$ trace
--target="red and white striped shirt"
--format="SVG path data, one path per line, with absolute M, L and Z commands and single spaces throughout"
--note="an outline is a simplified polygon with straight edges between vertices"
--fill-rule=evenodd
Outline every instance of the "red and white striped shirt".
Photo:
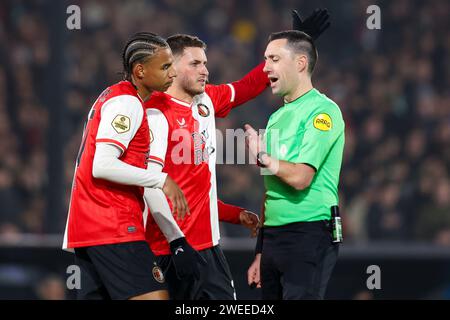
M 148 101 L 144 103 L 149 123 L 151 139 L 149 160 L 163 166 L 163 170 L 178 184 L 185 194 L 191 213 L 178 223 L 188 242 L 197 250 L 203 250 L 217 245 L 220 239 L 219 228 L 219 220 L 237 223 L 239 219 L 239 214 L 242 208 L 225 204 L 217 199 L 216 172 L 215 168 L 217 150 L 215 117 L 225 117 L 231 109 L 257 96 L 267 87 L 269 82 L 266 74 L 262 71 L 264 64 L 260 64 L 240 80 L 229 84 L 217 85 L 207 85 L 204 93 L 196 96 L 191 104 L 176 99 L 165 93 L 154 93 Z M 146 225 L 146 238 L 149 243 L 154 254 L 159 255 L 170 254 L 168 243 L 150 213 Z
M 142 212 L 144 208 L 143 195 L 143 187 L 124 185 L 92 177 L 94 156 L 96 151 L 96 143 L 104 143 L 113 144 L 121 150 L 120 160 L 127 164 L 143 169 L 147 168 L 147 162 L 150 140 L 147 118 L 144 114 L 143 102 L 138 95 L 134 86 L 129 81 L 121 81 L 105 90 L 92 106 L 84 132 L 77 160 L 63 246 L 64 249 L 141 240 L 145 240 Z

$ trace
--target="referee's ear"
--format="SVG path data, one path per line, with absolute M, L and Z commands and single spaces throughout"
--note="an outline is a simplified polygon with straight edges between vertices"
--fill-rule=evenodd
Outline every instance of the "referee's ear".
M 296 64 L 298 73 L 300 73 L 307 72 L 308 68 L 308 59 L 306 55 L 302 54 L 298 54 L 296 58 Z

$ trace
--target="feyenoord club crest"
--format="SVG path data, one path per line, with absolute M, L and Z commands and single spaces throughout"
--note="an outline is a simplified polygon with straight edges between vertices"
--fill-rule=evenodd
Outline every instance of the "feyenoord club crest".
M 208 117 L 210 113 L 209 108 L 205 105 L 201 103 L 200 102 L 197 106 L 199 115 L 203 117 Z
M 154 279 L 160 283 L 164 283 L 165 280 L 164 277 L 163 273 L 160 267 L 156 266 L 154 266 L 152 270 L 152 272 Z

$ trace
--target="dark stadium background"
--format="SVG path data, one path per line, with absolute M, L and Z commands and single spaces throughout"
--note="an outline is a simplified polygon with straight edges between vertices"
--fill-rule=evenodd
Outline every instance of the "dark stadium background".
M 208 64 L 211 83 L 224 83 L 239 79 L 261 60 L 268 35 L 272 32 L 291 28 L 290 9 L 297 8 L 304 17 L 318 7 L 328 7 L 332 17 L 332 27 L 318 40 L 319 60 L 313 79 L 316 86 L 340 105 L 346 122 L 346 145 L 340 185 L 341 208 L 344 224 L 345 242 L 326 297 L 332 299 L 450 299 L 450 2 L 446 0 L 346 1 L 285 1 L 247 0 L 209 1 L 205 0 L 97 1 L 1 0 L 0 8 L 0 299 L 56 299 L 73 298 L 73 293 L 65 289 L 66 269 L 72 262 L 72 256 L 60 249 L 64 229 L 75 155 L 80 142 L 83 122 L 92 103 L 105 87 L 119 80 L 121 47 L 131 33 L 144 30 L 167 36 L 176 33 L 191 33 L 208 43 Z M 258 170 L 251 165 L 224 165 L 218 164 L 218 189 L 222 200 L 259 212 L 263 189 Z M 246 287 L 246 271 L 252 259 L 254 242 L 243 228 L 221 224 L 222 242 L 234 276 L 238 299 L 258 299 L 259 292 Z M 267 90 L 262 96 L 232 112 L 227 119 L 217 119 L 220 130 L 242 128 L 246 122 L 263 129 L 269 116 L 281 102 Z M 66 8 L 73 3 L 81 8 L 81 30 L 68 30 Z M 381 30 L 368 30 L 366 8 L 374 4 L 381 8 Z M 367 290 L 367 268 L 372 264 L 381 268 L 381 290 Z

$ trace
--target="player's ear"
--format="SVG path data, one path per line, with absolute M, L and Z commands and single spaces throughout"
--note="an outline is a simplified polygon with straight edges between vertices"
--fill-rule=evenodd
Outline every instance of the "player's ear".
M 307 68 L 308 61 L 306 55 L 298 55 L 296 60 L 297 70 L 300 73 L 304 72 Z
M 145 78 L 144 77 L 144 72 L 145 74 L 144 67 L 141 63 L 137 63 L 134 67 L 134 75 L 139 79 Z

